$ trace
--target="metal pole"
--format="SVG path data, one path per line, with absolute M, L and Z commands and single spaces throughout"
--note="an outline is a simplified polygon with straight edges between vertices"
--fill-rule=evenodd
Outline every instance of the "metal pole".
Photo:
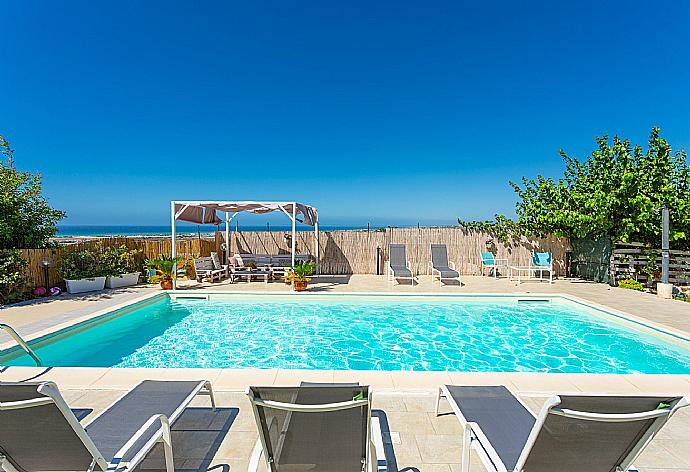
M 315 254 L 316 258 L 316 274 L 320 274 L 320 255 L 319 236 L 319 232 L 318 219 L 317 219 L 314 224 L 315 230 L 315 236 L 316 250 Z
M 294 269 L 295 263 L 296 240 L 296 204 L 297 203 L 293 202 L 292 221 L 292 239 L 291 244 L 292 256 L 291 258 L 292 266 Z
M 665 284 L 669 284 L 669 264 L 670 260 L 669 247 L 669 207 L 667 203 L 661 206 L 662 214 L 662 245 L 661 249 L 662 255 L 662 278 L 661 282 Z
M 171 201 L 171 257 L 174 259 L 177 253 L 176 248 L 176 214 L 175 201 Z M 176 262 L 173 266 L 173 277 L 172 282 L 173 290 L 176 290 L 176 282 L 177 266 Z
M 230 225 L 229 212 L 225 212 L 225 247 L 226 245 L 225 252 L 225 263 L 229 269 L 230 245 L 230 236 L 229 238 L 230 230 Z

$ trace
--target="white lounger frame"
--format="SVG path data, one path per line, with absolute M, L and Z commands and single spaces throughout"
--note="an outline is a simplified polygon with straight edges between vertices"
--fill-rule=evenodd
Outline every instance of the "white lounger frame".
M 440 287 L 444 285 L 443 280 L 450 280 L 448 279 L 457 280 L 462 285 L 460 274 L 456 277 L 448 277 L 442 278 L 440 270 L 436 269 L 433 264 L 433 261 L 429 261 L 430 273 L 432 277 L 432 281 L 433 283 L 434 273 L 438 274 L 439 282 Z M 456 266 L 454 262 L 448 261 L 449 268 L 457 272 Z
M 626 414 L 604 414 L 584 412 L 558 408 L 560 401 L 559 396 L 552 396 L 546 402 L 538 415 L 525 445 L 516 464 L 514 472 L 521 472 L 548 414 L 555 414 L 576 419 L 605 422 L 625 422 L 656 418 L 654 423 L 632 449 L 628 455 L 622 462 L 622 467 L 618 468 L 618 472 L 633 471 L 633 462 L 655 435 L 677 410 L 690 404 L 688 398 L 684 397 L 670 410 L 657 410 L 649 412 Z M 445 385 L 439 387 L 436 405 L 436 417 L 439 413 L 440 399 L 445 396 L 463 429 L 463 449 L 460 469 L 464 472 L 470 472 L 470 452 L 473 448 L 488 471 L 503 472 L 508 472 L 505 466 L 490 442 L 486 437 L 477 423 L 467 421 Z M 532 412 L 522 400 L 515 393 L 511 391 L 516 399 L 523 405 L 528 412 L 534 416 Z M 614 397 L 620 395 L 586 395 L 577 393 L 581 396 L 610 396 Z
M 390 264 L 390 260 L 386 261 L 387 273 L 387 278 L 390 285 L 394 285 L 395 279 L 403 279 L 403 280 L 407 279 L 411 280 L 411 284 L 414 286 L 415 282 L 419 283 L 418 282 L 410 265 L 409 261 L 406 261 L 406 266 L 412 275 L 409 277 L 395 276 L 393 269 Z
M 11 402 L 0 402 L 0 410 L 20 409 L 46 405 L 54 403 L 94 459 L 86 472 L 91 472 L 98 468 L 103 471 L 130 470 L 135 468 L 145 457 L 158 442 L 163 442 L 166 467 L 166 472 L 174 472 L 174 468 L 170 424 L 177 420 L 182 413 L 189 405 L 196 395 L 209 395 L 211 404 L 214 411 L 216 407 L 215 399 L 211 385 L 209 381 L 200 381 L 196 388 L 174 412 L 169 418 L 160 414 L 151 416 L 121 448 L 108 464 L 105 459 L 88 435 L 86 428 L 99 417 L 104 414 L 122 398 L 132 390 L 126 392 L 97 415 L 86 425 L 82 426 L 62 396 L 54 382 L 45 382 L 37 387 L 37 391 L 47 397 Z M 122 458 L 147 431 L 150 426 L 157 422 L 161 422 L 161 428 L 135 455 L 129 462 L 123 462 Z M 7 472 L 18 472 L 4 455 L 0 454 L 0 468 Z
M 362 472 L 387 472 L 388 468 L 385 453 L 380 422 L 378 418 L 372 418 L 372 404 L 371 400 L 372 394 L 370 390 L 366 399 L 327 404 L 305 405 L 264 400 L 254 397 L 249 387 L 246 392 L 250 399 L 259 432 L 259 436 L 252 453 L 248 467 L 248 472 L 254 472 L 258 471 L 262 454 L 266 461 L 269 471 L 272 470 L 264 453 L 266 446 L 266 442 L 257 405 L 264 405 L 271 408 L 283 410 L 289 412 L 280 433 L 286 432 L 290 421 L 292 412 L 309 412 L 314 413 L 336 411 L 367 406 L 369 414 L 367 420 L 367 435 L 366 442 L 367 446 L 366 457 L 366 463 L 363 468 Z M 275 454 L 280 456 L 280 446 Z

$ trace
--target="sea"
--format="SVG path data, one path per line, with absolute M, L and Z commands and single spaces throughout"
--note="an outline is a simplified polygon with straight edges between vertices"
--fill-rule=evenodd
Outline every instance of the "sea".
M 61 237 L 131 236 L 147 236 L 170 235 L 171 229 L 169 225 L 113 225 L 109 226 L 103 225 L 60 225 L 56 236 Z M 224 225 L 217 227 L 209 225 L 197 225 L 177 224 L 175 233 L 182 235 L 200 234 L 202 235 L 212 233 L 217 230 L 224 231 Z M 232 225 L 230 230 L 249 231 L 291 231 L 291 225 L 276 225 L 268 224 L 266 225 Z M 319 229 L 323 231 L 342 230 L 367 229 L 367 227 L 356 226 L 320 225 Z M 297 231 L 313 231 L 313 227 L 298 224 Z

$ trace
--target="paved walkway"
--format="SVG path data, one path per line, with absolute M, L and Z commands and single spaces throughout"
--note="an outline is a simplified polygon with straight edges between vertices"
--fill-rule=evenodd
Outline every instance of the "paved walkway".
M 214 414 L 208 408 L 208 398 L 200 397 L 175 426 L 173 437 L 176 470 L 193 471 L 245 471 L 254 445 L 258 437 L 250 404 L 243 392 L 248 384 L 263 385 L 267 384 L 294 385 L 301 380 L 322 381 L 357 381 L 372 385 L 374 408 L 383 411 L 388 421 L 390 434 L 386 437 L 394 450 L 394 471 L 415 472 L 459 472 L 462 448 L 459 424 L 444 399 L 441 403 L 441 415 L 437 417 L 434 412 L 436 387 L 443 382 L 462 384 L 504 384 L 518 394 L 533 412 L 538 413 L 544 401 L 552 394 L 577 392 L 638 394 L 642 392 L 652 393 L 663 390 L 667 394 L 690 394 L 689 376 L 617 376 L 538 374 L 396 373 L 387 380 L 383 372 L 276 371 L 241 371 L 213 369 L 52 369 L 47 372 L 43 369 L 13 367 L 0 374 L 0 380 L 54 380 L 60 385 L 70 406 L 93 410 L 81 421 L 85 423 L 143 378 L 164 379 L 211 379 L 217 394 L 220 410 Z M 690 412 L 688 408 L 677 413 L 635 463 L 641 472 L 690 472 Z M 160 449 L 151 453 L 142 465 L 141 470 L 163 470 L 164 464 Z M 476 471 L 484 470 L 477 457 L 472 455 L 472 468 Z M 662 378 L 675 377 L 673 381 Z
M 234 472 L 245 469 L 258 434 L 248 401 L 242 392 L 249 385 L 294 385 L 303 380 L 332 382 L 355 381 L 373 386 L 374 406 L 385 413 L 390 425 L 390 439 L 395 455 L 396 470 L 408 472 L 457 472 L 462 450 L 459 423 L 451 413 L 436 417 L 434 413 L 435 390 L 441 383 L 506 385 L 518 394 L 536 413 L 548 396 L 556 393 L 671 394 L 690 395 L 690 376 L 656 375 L 621 375 L 424 372 L 320 371 L 200 369 L 29 368 L 0 368 L 0 381 L 53 380 L 59 385 L 73 408 L 90 408 L 94 410 L 82 421 L 87 421 L 141 379 L 210 379 L 218 393 L 220 411 L 214 415 L 206 407 L 206 399 L 200 398 L 174 429 L 175 461 L 177 470 Z M 312 290 L 321 292 L 510 293 L 564 293 L 625 312 L 690 334 L 690 304 L 676 301 L 660 300 L 651 295 L 576 281 L 559 280 L 554 283 L 527 282 L 518 286 L 504 279 L 463 277 L 464 286 L 439 286 L 424 275 L 417 286 L 401 285 L 390 287 L 383 276 L 319 277 L 311 286 Z M 10 323 L 27 335 L 122 304 L 157 290 L 148 286 L 80 297 L 67 297 L 0 310 L 0 321 Z M 642 472 L 690 472 L 690 411 L 681 411 L 649 446 L 636 464 Z M 281 283 L 241 282 L 208 284 L 180 283 L 186 290 L 254 291 L 286 292 L 290 289 Z M 160 451 L 154 451 L 142 465 L 141 470 L 162 470 L 164 465 Z M 477 459 L 473 456 L 473 470 L 483 470 Z M 442 410 L 448 413 L 447 404 L 442 403 Z

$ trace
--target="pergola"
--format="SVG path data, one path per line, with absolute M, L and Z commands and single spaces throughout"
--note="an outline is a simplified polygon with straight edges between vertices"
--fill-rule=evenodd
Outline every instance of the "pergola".
M 171 221 L 172 257 L 176 256 L 176 220 L 200 224 L 209 224 L 220 225 L 223 221 L 217 216 L 217 211 L 223 212 L 225 216 L 225 235 L 226 245 L 225 249 L 226 261 L 230 258 L 230 222 L 241 212 L 247 212 L 257 214 L 261 214 L 280 211 L 289 217 L 292 223 L 291 256 L 291 263 L 294 268 L 295 261 L 296 241 L 296 223 L 302 223 L 314 227 L 316 246 L 316 263 L 318 272 L 319 260 L 319 242 L 318 213 L 315 207 L 296 202 L 266 202 L 244 201 L 171 201 Z

